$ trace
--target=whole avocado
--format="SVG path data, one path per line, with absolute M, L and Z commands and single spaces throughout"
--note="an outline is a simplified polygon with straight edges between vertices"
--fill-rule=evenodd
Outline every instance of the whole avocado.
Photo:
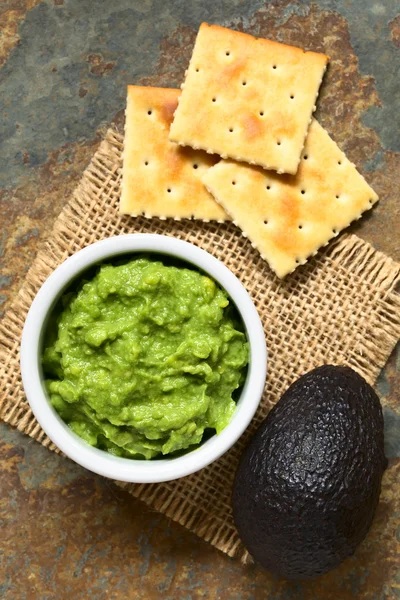
M 383 419 L 379 399 L 370 385 L 351 368 L 327 365 L 315 369 L 300 378 L 289 387 L 257 431 L 241 458 L 234 483 L 232 500 L 234 520 L 242 541 L 255 560 L 279 576 L 289 579 L 309 579 L 320 575 L 339 565 L 365 537 L 371 525 L 379 498 L 382 476 L 387 464 L 384 452 Z

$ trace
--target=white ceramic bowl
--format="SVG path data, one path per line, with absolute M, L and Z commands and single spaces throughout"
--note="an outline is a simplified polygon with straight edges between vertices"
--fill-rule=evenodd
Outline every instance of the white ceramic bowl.
M 141 483 L 168 481 L 194 473 L 217 459 L 235 443 L 249 424 L 259 404 L 265 383 L 267 356 L 264 332 L 257 312 L 246 290 L 232 272 L 218 260 L 205 251 L 189 243 L 170 237 L 151 234 L 132 234 L 110 238 L 93 244 L 71 256 L 54 271 L 40 289 L 32 304 L 25 323 L 21 345 L 21 369 L 24 388 L 33 413 L 45 432 L 55 445 L 74 461 L 91 471 L 116 480 Z M 121 254 L 134 254 L 140 252 L 152 252 L 165 254 L 185 260 L 208 274 L 224 288 L 235 304 L 243 320 L 250 346 L 250 361 L 246 380 L 234 414 L 231 421 L 221 433 L 213 436 L 196 449 L 180 457 L 149 461 L 116 457 L 102 450 L 92 447 L 71 431 L 58 415 L 49 402 L 44 386 L 41 366 L 42 334 L 48 316 L 60 296 L 72 280 L 91 266 Z

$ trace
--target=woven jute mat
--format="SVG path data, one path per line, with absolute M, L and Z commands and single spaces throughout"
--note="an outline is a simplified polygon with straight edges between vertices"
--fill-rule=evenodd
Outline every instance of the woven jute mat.
M 238 459 L 251 434 L 285 390 L 298 376 L 323 363 L 348 365 L 365 377 L 368 382 L 374 382 L 400 335 L 400 296 L 393 289 L 400 276 L 400 266 L 354 235 L 343 235 L 284 281 L 278 280 L 248 241 L 233 224 L 223 224 L 124 217 L 118 214 L 121 171 L 122 136 L 114 130 L 109 130 L 71 199 L 58 218 L 49 238 L 35 260 L 18 295 L 0 325 L 0 417 L 52 450 L 57 451 L 35 420 L 24 395 L 19 368 L 19 345 L 24 321 L 34 296 L 49 274 L 71 254 L 93 242 L 111 236 L 135 232 L 159 233 L 184 239 L 203 248 L 224 262 L 240 279 L 250 294 L 263 321 L 269 354 L 268 372 L 265 393 L 259 409 L 250 427 L 235 446 L 218 461 L 194 475 L 170 483 L 141 485 L 116 483 L 150 506 L 185 526 L 229 555 L 240 557 L 245 563 L 248 557 L 238 538 L 232 519 L 230 504 L 231 487 Z

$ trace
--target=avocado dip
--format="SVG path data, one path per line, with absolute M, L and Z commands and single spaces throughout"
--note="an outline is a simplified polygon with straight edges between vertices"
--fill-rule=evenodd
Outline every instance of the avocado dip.
M 248 343 L 241 323 L 225 292 L 211 279 L 198 271 L 168 264 L 168 261 L 139 256 L 126 264 L 101 266 L 91 280 L 81 280 L 75 291 L 64 294 L 47 327 L 44 344 L 43 367 L 46 387 L 53 407 L 73 431 L 90 444 L 117 456 L 140 459 L 149 459 L 188 449 L 200 444 L 204 434 L 220 433 L 229 422 L 236 407 L 232 394 L 243 384 L 248 360 Z

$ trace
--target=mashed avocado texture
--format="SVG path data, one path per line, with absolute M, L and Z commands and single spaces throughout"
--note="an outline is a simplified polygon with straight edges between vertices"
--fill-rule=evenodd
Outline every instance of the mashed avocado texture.
M 52 405 L 73 431 L 92 445 L 122 457 L 149 459 L 186 449 L 200 443 L 206 429 L 220 432 L 229 422 L 236 406 L 231 394 L 243 383 L 248 357 L 248 346 L 242 326 L 231 307 L 226 292 L 222 290 L 208 277 L 195 270 L 164 264 L 159 260 L 140 257 L 118 266 L 103 265 L 93 279 L 80 286 L 79 291 L 63 295 L 63 308 L 49 324 L 44 344 L 43 365 L 47 388 Z

